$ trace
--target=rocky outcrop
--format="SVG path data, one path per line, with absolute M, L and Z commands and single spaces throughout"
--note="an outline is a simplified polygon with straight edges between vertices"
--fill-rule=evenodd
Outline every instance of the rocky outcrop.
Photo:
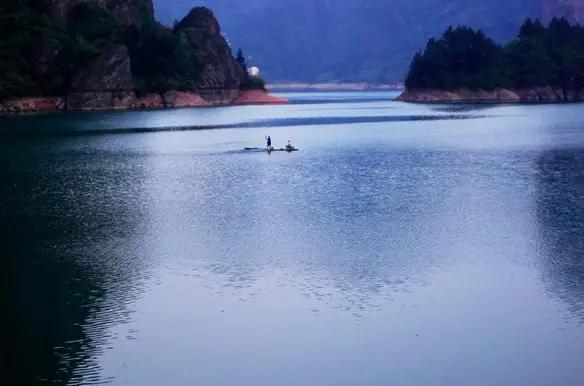
M 218 106 L 232 104 L 239 96 L 241 91 L 237 88 L 201 88 L 196 91 L 208 104 Z
M 203 69 L 198 88 L 202 90 L 201 95 L 210 102 L 217 99 L 217 95 L 222 100 L 227 97 L 226 93 L 217 94 L 214 90 L 238 90 L 242 80 L 247 75 L 233 57 L 230 47 L 222 35 L 219 24 L 211 11 L 206 8 L 198 7 L 192 9 L 186 17 L 178 23 L 175 29 L 178 33 L 184 33 L 193 49 L 198 51 L 203 64 Z M 234 95 L 229 98 L 238 96 Z
M 200 95 L 190 92 L 169 91 L 163 94 L 162 98 L 164 102 L 164 106 L 169 108 L 184 107 L 196 107 L 209 105 L 208 101 L 207 103 Z
M 100 56 L 74 77 L 70 87 L 72 91 L 112 90 L 127 90 L 133 88 L 133 83 L 129 53 L 126 47 L 122 45 L 112 44 L 108 44 L 102 51 Z
M 81 111 L 125 108 L 135 98 L 129 53 L 126 47 L 121 45 L 111 44 L 104 48 L 100 56 L 84 69 L 75 75 L 66 99 L 66 109 L 71 110 L 83 110 Z
M 289 102 L 287 99 L 269 94 L 266 90 L 247 90 L 241 92 L 239 96 L 235 101 L 235 104 L 241 105 L 260 104 L 288 104 Z
M 137 95 L 132 70 L 132 58 L 127 47 L 118 43 L 110 43 L 102 47 L 103 41 L 91 47 L 101 53 L 88 64 L 80 68 L 72 66 L 70 72 L 61 77 L 63 81 L 55 87 L 49 82 L 39 82 L 41 92 L 50 93 L 56 91 L 65 93 L 64 97 L 11 99 L 0 102 L 0 113 L 51 111 L 83 111 L 211 106 L 232 104 L 285 103 L 283 99 L 269 96 L 264 90 L 241 91 L 242 84 L 248 86 L 252 83 L 247 73 L 232 55 L 231 48 L 221 34 L 219 23 L 209 9 L 200 7 L 194 9 L 172 30 L 155 24 L 157 33 L 165 36 L 164 44 L 180 43 L 183 55 L 192 55 L 189 76 L 184 87 L 198 84 L 195 92 L 173 91 Z M 78 5 L 91 1 L 106 8 L 124 26 L 134 25 L 145 20 L 152 20 L 152 0 L 15 0 L 25 5 L 30 1 L 44 1 L 56 16 L 66 24 L 67 18 Z M 56 39 L 40 39 L 30 48 L 32 79 L 50 79 L 59 69 L 63 43 Z M 161 76 L 164 82 L 168 76 L 176 84 L 184 79 L 185 74 L 173 78 L 166 74 Z M 140 33 L 140 29 L 126 28 L 125 32 Z M 166 55 L 165 60 L 179 60 L 174 55 Z M 156 78 L 160 73 L 155 72 L 146 76 Z M 148 54 L 137 57 L 148 61 Z M 145 83 L 144 78 L 138 78 L 140 82 Z M 153 87 L 142 90 L 157 90 Z M 200 79 L 196 78 L 200 69 Z
M 63 110 L 65 105 L 63 97 L 31 97 L 29 98 L 21 98 L 9 100 L 4 102 L 0 101 L 0 114 L 35 113 L 50 112 Z
M 566 90 L 549 87 L 536 87 L 527 89 L 512 89 L 498 88 L 492 91 L 463 89 L 453 90 L 423 89 L 412 89 L 404 91 L 396 100 L 407 102 L 430 103 L 472 102 L 489 103 L 506 103 L 529 102 L 539 103 L 570 102 L 584 101 L 584 90 Z
M 290 102 L 284 98 L 274 96 L 263 90 L 249 90 L 240 92 L 239 90 L 223 90 L 212 95 L 207 94 L 205 99 L 197 93 L 171 90 L 164 93 L 151 93 L 137 97 L 133 91 L 89 92 L 74 93 L 65 98 L 61 97 L 51 97 L 21 98 L 0 102 L 0 114 L 39 113 L 62 111 L 84 111 L 134 109 L 159 109 L 189 107 L 204 107 L 230 105 L 286 104 Z
M 164 100 L 161 94 L 155 93 L 150 93 L 137 98 L 133 103 L 132 108 L 143 109 L 152 109 L 163 108 L 165 107 Z
M 542 0 L 541 9 L 541 17 L 546 23 L 554 17 L 564 17 L 570 21 L 570 22 L 584 24 L 584 1 L 580 0 Z
M 435 102 L 442 102 L 487 101 L 516 102 L 520 100 L 520 96 L 508 89 L 497 89 L 492 91 L 463 89 L 457 90 L 421 89 L 411 89 L 403 92 L 396 100 L 410 102 L 424 102 L 428 103 Z

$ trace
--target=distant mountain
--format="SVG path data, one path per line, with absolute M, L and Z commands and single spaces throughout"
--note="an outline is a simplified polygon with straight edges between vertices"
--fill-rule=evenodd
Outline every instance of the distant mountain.
M 527 17 L 549 20 L 554 16 L 564 16 L 573 22 L 584 22 L 584 0 L 337 0 L 154 0 L 156 12 L 161 21 L 170 25 L 193 6 L 204 5 L 212 9 L 222 23 L 224 32 L 234 48 L 244 47 L 251 62 L 261 68 L 268 81 L 291 81 L 314 82 L 342 81 L 393 82 L 404 78 L 412 55 L 423 48 L 429 37 L 438 35 L 450 25 L 466 25 L 482 30 L 500 43 L 513 38 L 518 28 Z
M 566 17 L 569 21 L 577 23 L 584 24 L 584 0 L 542 0 L 541 11 L 541 15 L 544 21 L 547 21 L 554 17 Z
M 569 0 L 391 0 L 155 0 L 155 11 L 162 22 L 170 24 L 192 6 L 203 5 L 210 7 L 221 21 L 224 32 L 234 48 L 244 47 L 251 63 L 258 66 L 269 81 L 299 81 L 310 82 L 342 81 L 393 82 L 404 78 L 413 54 L 423 48 L 429 37 L 438 35 L 450 25 L 466 25 L 482 29 L 496 40 L 501 42 L 512 38 L 525 17 L 538 17 L 542 11 L 541 1 L 562 3 Z

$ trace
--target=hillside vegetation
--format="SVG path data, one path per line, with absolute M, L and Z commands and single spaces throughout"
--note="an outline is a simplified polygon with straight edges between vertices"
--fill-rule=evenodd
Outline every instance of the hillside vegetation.
M 176 28 L 165 27 L 154 19 L 152 3 L 148 0 L 71 1 L 67 3 L 51 0 L 2 0 L 0 6 L 0 98 L 27 96 L 54 95 L 66 95 L 74 86 L 85 91 L 95 87 L 106 87 L 83 83 L 83 78 L 92 79 L 96 74 L 87 72 L 94 69 L 99 57 L 105 62 L 111 61 L 109 57 L 103 57 L 107 53 L 118 59 L 120 65 L 102 74 L 97 84 L 106 84 L 109 89 L 130 87 L 140 94 L 170 90 L 194 91 L 201 87 L 251 88 L 264 86 L 261 80 L 250 78 L 234 59 L 229 48 L 221 36 L 218 25 L 211 11 L 202 8 L 193 10 L 188 21 Z M 131 63 L 130 86 L 123 76 L 125 63 Z M 194 28 L 198 23 L 211 26 L 213 33 Z M 70 7 L 63 12 L 64 3 Z M 116 50 L 110 47 L 122 47 Z
M 411 64 L 406 83 L 407 89 L 429 89 L 454 90 L 463 88 L 489 90 L 501 88 L 523 89 L 537 87 L 549 87 L 567 90 L 580 89 L 584 87 L 584 28 L 578 25 L 572 25 L 564 18 L 553 18 L 547 27 L 537 20 L 526 19 L 516 38 L 504 45 L 499 45 L 480 31 L 476 31 L 468 27 L 449 28 L 440 39 L 430 39 L 423 52 L 416 54 Z

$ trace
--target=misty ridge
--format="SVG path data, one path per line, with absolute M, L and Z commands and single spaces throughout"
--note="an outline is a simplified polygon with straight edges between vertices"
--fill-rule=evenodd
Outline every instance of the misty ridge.
M 203 5 L 211 8 L 222 24 L 224 34 L 234 49 L 244 47 L 251 64 L 259 66 L 268 81 L 394 83 L 404 79 L 413 55 L 424 47 L 429 38 L 439 36 L 449 26 L 463 25 L 482 30 L 497 42 L 505 42 L 515 37 L 519 27 L 526 18 L 540 18 L 547 23 L 553 16 L 566 17 L 572 22 L 582 22 L 584 3 L 577 0 L 519 0 L 515 1 L 497 0 L 421 0 L 417 1 L 401 0 L 296 0 L 292 1 L 252 0 L 244 2 L 232 0 L 154 0 L 156 15 L 161 22 L 170 25 L 193 6 Z

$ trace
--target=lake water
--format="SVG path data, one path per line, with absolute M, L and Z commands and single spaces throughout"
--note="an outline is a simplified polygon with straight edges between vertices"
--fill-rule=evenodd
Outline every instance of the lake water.
M 287 106 L 255 106 L 137 112 L 117 112 L 0 118 L 0 220 L 2 264 L 3 380 L 9 384 L 262 386 L 345 386 L 411 385 L 580 386 L 584 384 L 584 105 L 448 106 L 411 105 L 391 101 L 392 92 L 285 93 L 294 103 Z M 297 153 L 245 153 L 243 147 L 262 146 L 268 133 L 279 147 L 290 138 L 302 150 Z

